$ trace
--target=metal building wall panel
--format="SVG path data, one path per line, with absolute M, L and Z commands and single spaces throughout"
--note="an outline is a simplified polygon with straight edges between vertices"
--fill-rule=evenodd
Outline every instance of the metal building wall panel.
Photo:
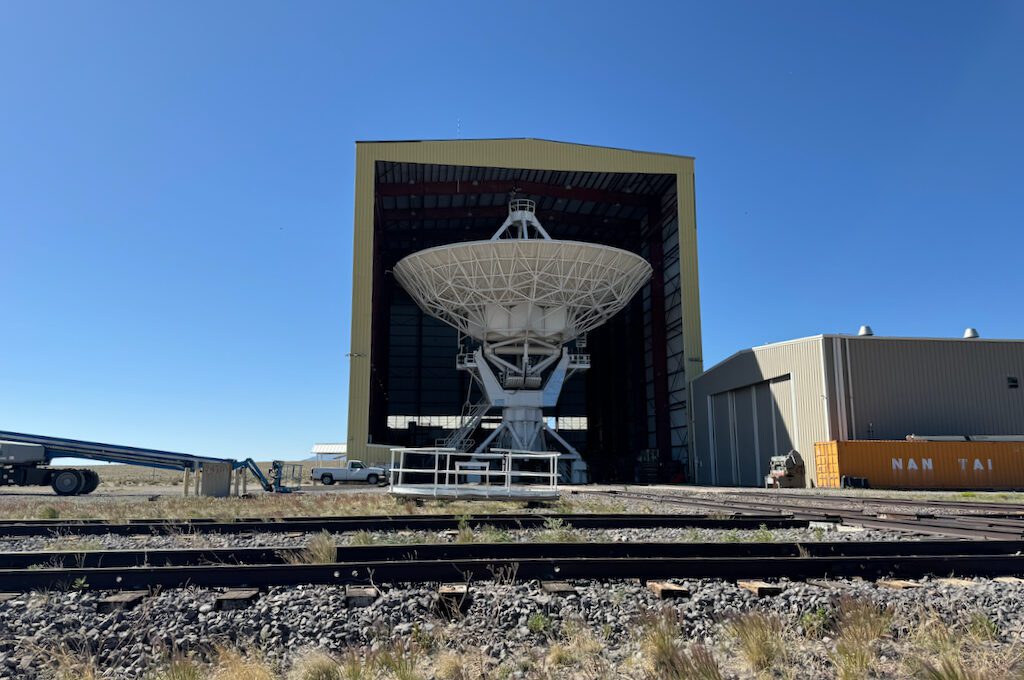
M 794 442 L 797 435 L 794 426 L 792 380 L 787 376 L 770 382 L 770 391 L 772 398 L 773 422 L 773 455 L 783 455 L 796 448 Z
M 712 397 L 712 421 L 714 429 L 713 476 L 714 483 L 720 485 L 735 485 L 735 476 L 733 446 L 731 434 L 731 424 L 729 402 L 729 393 L 722 393 Z
M 370 358 L 373 302 L 373 247 L 375 163 L 379 161 L 441 165 L 462 165 L 475 167 L 533 169 L 540 171 L 642 173 L 674 174 L 676 178 L 676 211 L 680 266 L 680 279 L 686 381 L 700 375 L 703 370 L 697 262 L 693 158 L 681 156 L 531 139 L 486 139 L 482 140 L 460 140 L 359 142 L 356 146 L 352 318 L 349 372 L 348 443 L 350 456 L 367 458 L 371 373 Z
M 737 471 L 737 483 L 741 486 L 761 486 L 762 480 L 757 455 L 759 449 L 755 427 L 754 414 L 754 391 L 751 387 L 732 391 L 733 401 L 733 414 L 732 431 L 738 466 Z
M 743 390 L 764 383 L 788 377 L 788 384 L 782 383 L 770 387 L 771 398 L 764 404 L 758 399 L 759 453 L 765 472 L 770 456 L 786 454 L 791 447 L 800 453 L 805 465 L 808 485 L 813 484 L 815 478 L 814 443 L 829 439 L 828 412 L 822 366 L 823 355 L 821 335 L 741 351 L 722 362 L 692 381 L 692 397 L 694 432 L 692 448 L 698 450 L 697 463 L 711 457 L 713 453 L 708 447 L 708 437 L 703 431 L 707 418 L 707 397 L 735 390 Z M 774 411 L 779 414 L 769 451 L 764 450 L 765 428 L 771 428 Z M 770 406 L 766 413 L 764 406 Z
M 816 444 L 816 455 L 819 461 L 817 485 L 827 488 L 838 488 L 840 476 L 865 477 L 872 488 L 916 489 L 1024 489 L 1024 442 L 919 442 L 897 441 L 833 441 Z
M 753 386 L 756 423 L 756 432 L 757 436 L 756 443 L 758 459 L 758 486 L 760 486 L 764 477 L 770 469 L 770 458 L 774 455 L 773 404 L 769 382 L 765 382 Z
M 1008 389 L 1007 377 L 1024 378 L 1024 342 L 1014 341 L 944 339 L 899 339 L 871 337 L 840 339 L 849 355 L 850 380 L 846 387 L 855 426 L 854 439 L 902 439 L 911 433 L 920 435 L 1024 434 L 1024 389 Z

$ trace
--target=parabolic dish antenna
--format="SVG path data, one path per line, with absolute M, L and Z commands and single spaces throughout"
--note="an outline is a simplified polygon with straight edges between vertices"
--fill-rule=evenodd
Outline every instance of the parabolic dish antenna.
M 465 448 L 465 439 L 458 436 L 472 433 L 491 406 L 503 408 L 503 422 L 476 450 L 481 451 L 491 444 L 527 451 L 547 450 L 543 435 L 551 435 L 577 459 L 572 468 L 586 470 L 577 452 L 545 424 L 541 408 L 554 406 L 565 378 L 589 367 L 589 356 L 570 352 L 563 346 L 604 323 L 628 303 L 651 276 L 652 268 L 640 255 L 605 245 L 551 239 L 535 216 L 535 202 L 521 198 L 510 202 L 508 218 L 489 240 L 451 244 L 417 252 L 402 259 L 393 270 L 396 278 L 426 313 L 443 320 L 482 345 L 469 356 L 460 355 L 458 368 L 469 371 L 478 382 L 486 399 L 467 415 L 468 420 L 447 444 Z

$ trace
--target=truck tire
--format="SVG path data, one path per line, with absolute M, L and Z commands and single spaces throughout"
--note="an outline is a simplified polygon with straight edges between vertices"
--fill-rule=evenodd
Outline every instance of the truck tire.
M 97 472 L 93 470 L 83 470 L 82 472 L 85 478 L 85 483 L 84 488 L 79 492 L 82 494 L 89 494 L 96 490 L 100 482 L 100 478 Z
M 379 480 L 378 474 L 369 474 L 367 478 L 367 483 L 371 485 L 377 485 Z
M 332 485 L 336 482 L 331 474 L 322 474 L 320 480 L 322 484 L 327 485 Z
M 85 479 L 79 470 L 62 470 L 54 473 L 51 477 L 51 486 L 56 494 L 60 496 L 66 496 L 77 495 L 85 485 Z

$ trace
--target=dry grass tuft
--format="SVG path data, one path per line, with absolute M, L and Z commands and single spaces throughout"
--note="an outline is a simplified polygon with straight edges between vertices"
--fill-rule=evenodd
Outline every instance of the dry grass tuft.
M 935 664 L 927 661 L 918 661 L 919 668 L 915 676 L 921 680 L 989 680 L 994 676 L 984 675 L 968 669 L 957 659 L 948 656 L 943 658 Z
M 355 546 L 362 545 L 373 545 L 376 541 L 375 537 L 371 532 L 364 530 L 360 530 L 353 533 L 348 543 Z
M 967 632 L 974 640 L 986 642 L 994 642 L 998 640 L 999 636 L 999 629 L 997 624 L 983 612 L 977 611 L 971 614 L 967 627 Z
M 486 525 L 478 529 L 478 538 L 480 543 L 509 543 L 514 541 L 512 534 L 507 531 L 499 529 L 491 525 Z
M 183 657 L 174 657 L 169 661 L 167 665 L 153 676 L 153 680 L 202 680 L 207 676 L 203 668 L 196 662 L 190 659 Z
M 562 668 L 574 667 L 586 677 L 604 677 L 611 671 L 601 657 L 601 653 L 606 644 L 589 629 L 577 622 L 568 622 L 563 627 L 563 640 L 551 644 L 545 659 L 547 666 L 555 671 L 556 677 L 562 677 Z
M 328 531 L 321 531 L 313 536 L 302 550 L 295 552 L 288 552 L 283 555 L 288 564 L 331 564 L 337 562 L 337 549 L 334 537 Z
M 348 649 L 342 657 L 340 661 L 340 677 L 344 680 L 370 680 L 374 675 L 375 657 L 372 653 L 360 654 L 356 649 Z
M 99 680 L 101 674 L 95 658 L 88 650 L 71 648 L 65 644 L 56 649 L 47 650 L 48 658 L 52 667 L 54 680 Z
M 545 520 L 545 528 L 540 532 L 536 538 L 537 542 L 556 543 L 576 543 L 585 541 L 583 536 L 575 529 L 565 523 L 562 519 L 556 518 L 549 518 Z
M 646 621 L 641 636 L 641 648 L 651 676 L 663 680 L 722 680 L 722 674 L 718 664 L 713 655 L 707 648 L 699 644 L 691 645 L 688 655 L 683 649 L 680 643 L 680 627 L 677 613 L 667 607 L 661 614 Z
M 217 649 L 217 662 L 215 671 L 210 677 L 214 680 L 276 680 L 277 675 L 271 667 L 260 661 L 243 656 L 238 650 L 221 647 Z
M 908 638 L 913 650 L 908 653 L 904 668 L 907 675 L 924 680 L 980 680 L 1011 679 L 1018 680 L 1024 676 L 1024 649 L 1019 642 L 1014 640 L 1007 644 L 1000 644 L 998 627 L 982 612 L 973 612 L 966 622 L 954 630 L 934 613 L 926 612 L 920 616 L 919 623 Z
M 466 654 L 460 654 L 453 651 L 447 651 L 440 654 L 434 664 L 434 671 L 433 676 L 442 680 L 475 680 L 488 677 L 482 660 Z
M 376 665 L 390 678 L 397 680 L 419 680 L 423 677 L 419 671 L 419 655 L 414 647 L 406 648 L 397 642 L 390 647 L 382 649 L 376 658 Z
M 738 645 L 740 652 L 753 671 L 759 673 L 771 668 L 785 655 L 785 648 L 782 638 L 783 625 L 778 617 L 756 612 L 750 612 L 733 618 L 725 628 Z
M 462 516 L 458 522 L 458 529 L 456 539 L 456 543 L 474 543 L 475 539 L 474 533 L 472 527 L 469 526 L 468 522 L 469 516 Z
M 288 676 L 288 680 L 342 680 L 346 677 L 343 673 L 342 666 L 334 659 L 325 653 L 317 651 L 311 651 L 301 656 L 296 662 Z
M 840 601 L 837 611 L 837 638 L 833 658 L 840 680 L 858 680 L 865 677 L 876 656 L 875 646 L 877 641 L 888 632 L 891 624 L 893 613 L 890 607 L 878 605 L 871 601 L 845 598 Z

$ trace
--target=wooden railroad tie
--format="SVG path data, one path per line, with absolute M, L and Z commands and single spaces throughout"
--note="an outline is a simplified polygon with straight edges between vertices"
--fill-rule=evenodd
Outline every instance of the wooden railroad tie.
M 365 607 L 371 605 L 377 599 L 379 592 L 374 586 L 354 586 L 350 585 L 345 587 L 345 598 L 347 606 L 352 607 Z
M 854 588 L 853 584 L 840 581 L 835 581 L 823 579 L 809 579 L 805 582 L 809 585 L 825 588 L 841 590 L 849 590 Z
M 772 584 L 758 580 L 741 580 L 736 582 L 740 588 L 745 589 L 755 594 L 758 598 L 777 595 L 783 591 L 783 586 L 776 584 Z
M 913 589 L 922 587 L 921 583 L 913 581 L 898 579 L 881 579 L 877 581 L 877 585 L 884 588 L 901 590 L 906 589 Z
M 544 592 L 551 595 L 560 596 L 566 596 L 572 594 L 577 594 L 576 588 L 564 581 L 541 581 L 541 587 Z
M 965 579 L 955 578 L 940 578 L 935 580 L 940 584 L 966 588 L 975 587 L 979 585 L 977 582 Z
M 18 597 L 21 593 L 0 592 L 0 603 L 7 602 L 14 599 Z
M 142 602 L 150 593 L 147 591 L 135 591 L 122 591 L 106 597 L 97 602 L 97 613 L 107 613 L 120 610 L 128 610 L 132 609 Z
M 439 587 L 438 592 L 438 612 L 443 616 L 451 618 L 468 610 L 471 600 L 468 584 L 444 584 Z
M 219 611 L 244 609 L 248 607 L 258 598 L 260 593 L 259 589 L 251 588 L 246 589 L 229 589 L 219 594 L 215 599 L 214 608 Z
M 651 581 L 647 583 L 647 588 L 659 599 L 664 600 L 669 599 L 686 598 L 690 596 L 690 590 L 685 587 L 665 581 Z
M 1014 576 L 1001 576 L 994 579 L 997 582 L 1006 584 L 1017 585 L 1024 584 L 1024 579 L 1019 578 Z

